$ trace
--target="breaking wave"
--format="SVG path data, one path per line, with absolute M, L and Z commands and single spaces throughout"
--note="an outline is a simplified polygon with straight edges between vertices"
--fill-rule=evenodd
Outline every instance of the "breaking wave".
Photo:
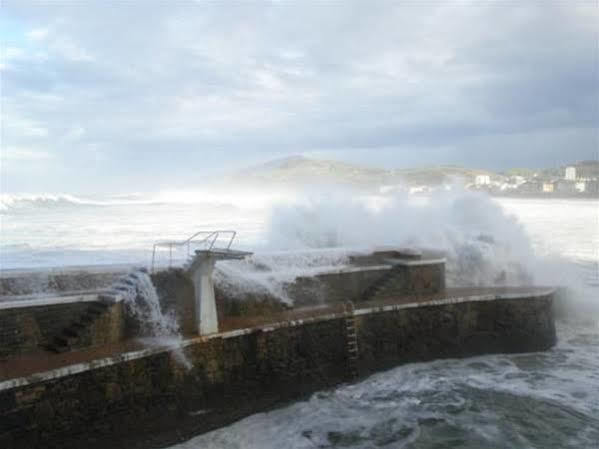
M 262 190 L 258 191 L 243 189 L 228 190 L 207 188 L 202 190 L 170 190 L 147 194 L 133 193 L 122 195 L 100 196 L 81 196 L 61 193 L 57 194 L 50 193 L 32 194 L 25 193 L 13 194 L 0 194 L 0 213 L 18 210 L 48 209 L 58 207 L 94 206 L 156 205 L 165 204 L 197 205 L 202 204 L 216 206 L 226 206 L 244 209 L 265 208 L 278 201 L 287 201 L 291 199 L 290 194 L 283 191 L 270 192 Z
M 321 195 L 299 198 L 295 204 L 275 206 L 272 210 L 265 237 L 265 251 L 259 252 L 247 261 L 235 261 L 218 264 L 216 281 L 221 287 L 237 294 L 243 290 L 254 293 L 266 292 L 288 302 L 284 286 L 298 277 L 347 267 L 349 254 L 370 252 L 380 246 L 407 247 L 441 250 L 446 254 L 447 286 L 519 286 L 534 283 L 556 283 L 565 272 L 551 269 L 551 264 L 543 262 L 535 255 L 532 243 L 522 225 L 487 196 L 462 191 L 440 194 L 427 198 L 419 198 L 407 195 L 351 197 L 347 195 Z
M 117 198 L 110 200 L 105 200 L 86 198 L 68 194 L 0 194 L 0 211 L 8 211 L 18 209 L 50 208 L 54 207 L 79 206 L 105 206 L 131 204 L 145 204 L 143 200 L 132 198 Z

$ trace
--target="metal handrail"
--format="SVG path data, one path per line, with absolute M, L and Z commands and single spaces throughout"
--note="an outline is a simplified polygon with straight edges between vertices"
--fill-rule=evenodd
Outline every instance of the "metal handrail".
M 161 247 L 169 247 L 169 269 L 172 265 L 172 251 L 173 247 L 187 246 L 187 256 L 190 256 L 191 244 L 199 235 L 206 235 L 205 237 L 197 241 L 198 244 L 205 243 L 209 243 L 207 248 L 209 251 L 213 249 L 215 244 L 219 239 L 221 235 L 226 234 L 230 235 L 230 237 L 226 249 L 229 250 L 236 236 L 236 231 L 232 230 L 217 230 L 215 231 L 199 231 L 195 233 L 188 238 L 182 241 L 169 241 L 155 242 L 153 246 L 151 271 L 154 272 L 156 253 L 156 248 Z

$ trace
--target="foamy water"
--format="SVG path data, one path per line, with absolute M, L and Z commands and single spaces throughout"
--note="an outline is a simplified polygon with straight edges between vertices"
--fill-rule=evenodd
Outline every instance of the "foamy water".
M 239 231 L 238 247 L 257 251 L 254 266 L 225 265 L 221 273 L 269 287 L 312 269 L 343 266 L 349 250 L 387 244 L 408 244 L 441 248 L 448 253 L 448 273 L 452 283 L 486 284 L 501 279 L 508 283 L 529 282 L 569 286 L 574 295 L 570 306 L 575 310 L 584 308 L 584 319 L 558 322 L 558 346 L 546 353 L 490 356 L 407 365 L 371 377 L 360 383 L 313 395 L 310 399 L 267 413 L 254 415 L 225 428 L 197 437 L 175 448 L 240 448 L 389 447 L 421 448 L 444 447 L 469 448 L 599 448 L 599 273 L 599 202 L 586 200 L 490 199 L 476 195 L 454 194 L 436 198 L 316 196 L 291 199 L 278 196 L 244 197 L 244 201 L 215 202 L 213 197 L 182 196 L 187 201 L 147 201 L 138 197 L 97 204 L 70 199 L 23 199 L 6 204 L 1 213 L 0 261 L 3 269 L 9 268 L 108 263 L 149 264 L 152 242 L 163 239 L 181 239 L 200 229 L 231 228 Z M 296 257 L 280 257 L 291 249 Z

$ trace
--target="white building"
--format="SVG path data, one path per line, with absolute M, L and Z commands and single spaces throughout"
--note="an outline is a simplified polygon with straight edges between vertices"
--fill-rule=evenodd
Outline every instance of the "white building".
M 522 176 L 516 175 L 510 177 L 510 181 L 511 183 L 517 185 L 515 186 L 519 186 L 525 183 L 526 182 L 526 178 Z
M 488 175 L 476 175 L 475 180 L 475 185 L 477 186 L 488 185 L 491 183 L 490 176 Z
M 576 167 L 572 166 L 568 166 L 565 170 L 565 178 L 566 180 L 575 181 L 576 179 Z

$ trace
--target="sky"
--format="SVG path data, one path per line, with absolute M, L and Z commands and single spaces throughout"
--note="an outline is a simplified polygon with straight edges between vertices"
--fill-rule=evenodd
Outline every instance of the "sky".
M 599 158 L 599 1 L 357 1 L 196 2 L 192 1 L 56 1 L 2 0 L 0 7 L 0 92 L 1 98 L 0 187 L 3 192 L 136 192 L 201 185 L 203 180 L 275 158 L 300 155 L 394 168 L 447 164 L 501 170 L 513 167 L 553 167 L 578 160 Z

